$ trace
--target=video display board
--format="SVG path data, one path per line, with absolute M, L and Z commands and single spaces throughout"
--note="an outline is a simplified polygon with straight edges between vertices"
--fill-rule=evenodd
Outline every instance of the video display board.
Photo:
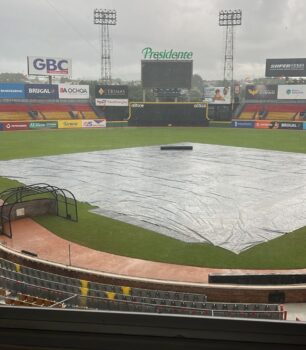
M 183 88 L 190 89 L 191 85 L 193 70 L 193 60 L 182 60 L 178 61 L 168 60 L 141 60 L 141 76 L 142 84 L 143 88 Z

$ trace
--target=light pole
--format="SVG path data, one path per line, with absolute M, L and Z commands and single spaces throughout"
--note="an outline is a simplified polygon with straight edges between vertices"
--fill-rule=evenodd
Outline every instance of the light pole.
M 225 86 L 230 85 L 231 89 L 231 103 L 233 103 L 234 89 L 234 26 L 242 25 L 242 12 L 239 8 L 238 10 L 223 10 L 219 11 L 219 26 L 226 27 L 225 48 L 224 65 L 224 82 Z
M 100 36 L 101 50 L 101 82 L 105 84 L 111 84 L 112 80 L 111 79 L 111 51 L 109 29 L 109 25 L 117 25 L 117 15 L 116 10 L 98 9 L 94 9 L 94 24 L 101 26 Z

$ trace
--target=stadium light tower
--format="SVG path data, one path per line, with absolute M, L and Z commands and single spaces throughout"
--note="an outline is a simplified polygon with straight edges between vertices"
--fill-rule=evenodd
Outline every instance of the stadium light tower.
M 102 83 L 107 84 L 111 84 L 112 80 L 111 79 L 111 51 L 109 29 L 109 25 L 117 25 L 117 15 L 116 10 L 98 9 L 94 9 L 94 23 L 101 26 L 100 36 L 101 48 L 101 79 Z
M 234 27 L 242 24 L 242 12 L 239 8 L 238 10 L 223 10 L 219 11 L 219 26 L 222 26 L 226 28 L 225 46 L 224 67 L 224 80 L 225 86 L 231 85 L 231 102 L 233 102 L 234 84 Z

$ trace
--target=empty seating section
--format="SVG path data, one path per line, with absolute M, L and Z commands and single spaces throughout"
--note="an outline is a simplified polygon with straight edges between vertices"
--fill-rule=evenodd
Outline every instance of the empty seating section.
M 68 104 L 50 103 L 48 104 L 0 104 L 0 121 L 15 121 L 38 120 L 58 120 L 81 119 L 98 119 L 97 115 L 89 104 Z
M 297 113 L 291 112 L 268 112 L 267 116 L 266 117 L 267 120 L 293 120 L 296 114 Z
M 18 121 L 29 120 L 31 119 L 29 106 L 25 105 L 11 104 L 0 104 L 0 121 Z
M 3 121 L 20 121 L 31 120 L 31 118 L 29 114 L 25 112 L 0 112 L 0 120 Z
M 96 119 L 97 117 L 96 113 L 94 111 L 90 105 L 86 104 L 80 105 L 81 104 L 76 105 L 76 104 L 71 106 L 73 110 L 74 111 L 78 111 L 80 116 L 84 119 Z
M 55 104 L 38 104 L 36 105 L 32 105 L 31 108 L 33 111 L 38 112 L 36 113 L 44 118 L 42 119 L 49 120 L 68 120 L 72 118 L 69 112 L 70 112 L 71 109 L 69 105 Z
M 301 121 L 306 120 L 306 117 L 303 115 L 306 115 L 306 104 L 265 104 L 251 103 L 247 103 L 242 110 L 238 118 L 238 119 L 247 120 L 258 119 L 265 120 L 288 121 L 292 120 Z
M 262 304 L 222 303 L 208 302 L 207 297 L 203 294 L 172 291 L 144 289 L 126 286 L 113 285 L 81 280 L 34 269 L 11 262 L 4 259 L 0 259 L 0 294 L 0 301 L 15 305 L 79 308 L 136 312 L 169 313 L 206 316 L 237 317 L 275 319 L 281 320 L 286 318 L 285 311 L 276 304 Z
M 246 120 L 250 120 L 254 119 L 254 117 L 256 113 L 257 112 L 242 112 L 239 117 L 239 119 Z
M 49 120 L 68 120 L 72 118 L 68 112 L 43 112 L 44 119 Z
M 97 117 L 95 113 L 96 112 L 90 111 L 86 111 L 82 112 L 82 114 L 85 120 L 86 119 L 96 119 Z

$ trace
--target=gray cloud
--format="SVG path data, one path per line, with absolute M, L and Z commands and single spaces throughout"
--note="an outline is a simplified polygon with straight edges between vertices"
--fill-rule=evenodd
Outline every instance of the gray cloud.
M 187 0 L 128 0 L 108 0 L 103 2 L 96 0 L 0 0 L 0 39 L 1 49 L 0 72 L 26 72 L 26 57 L 35 55 L 73 58 L 73 78 L 85 78 L 98 79 L 100 74 L 99 28 L 93 24 L 93 8 L 102 8 L 116 9 L 118 14 L 118 24 L 110 29 L 113 47 L 112 76 L 127 79 L 140 80 L 140 70 L 141 50 L 148 46 L 160 50 L 166 49 L 189 50 L 194 52 L 194 72 L 202 75 L 203 79 L 221 79 L 223 70 L 224 44 L 224 30 L 218 26 L 218 10 L 242 8 L 243 13 L 242 26 L 235 29 L 235 74 L 236 78 L 263 76 L 265 59 L 275 57 L 304 57 L 304 35 L 306 28 L 305 14 L 306 4 L 305 0 Z

